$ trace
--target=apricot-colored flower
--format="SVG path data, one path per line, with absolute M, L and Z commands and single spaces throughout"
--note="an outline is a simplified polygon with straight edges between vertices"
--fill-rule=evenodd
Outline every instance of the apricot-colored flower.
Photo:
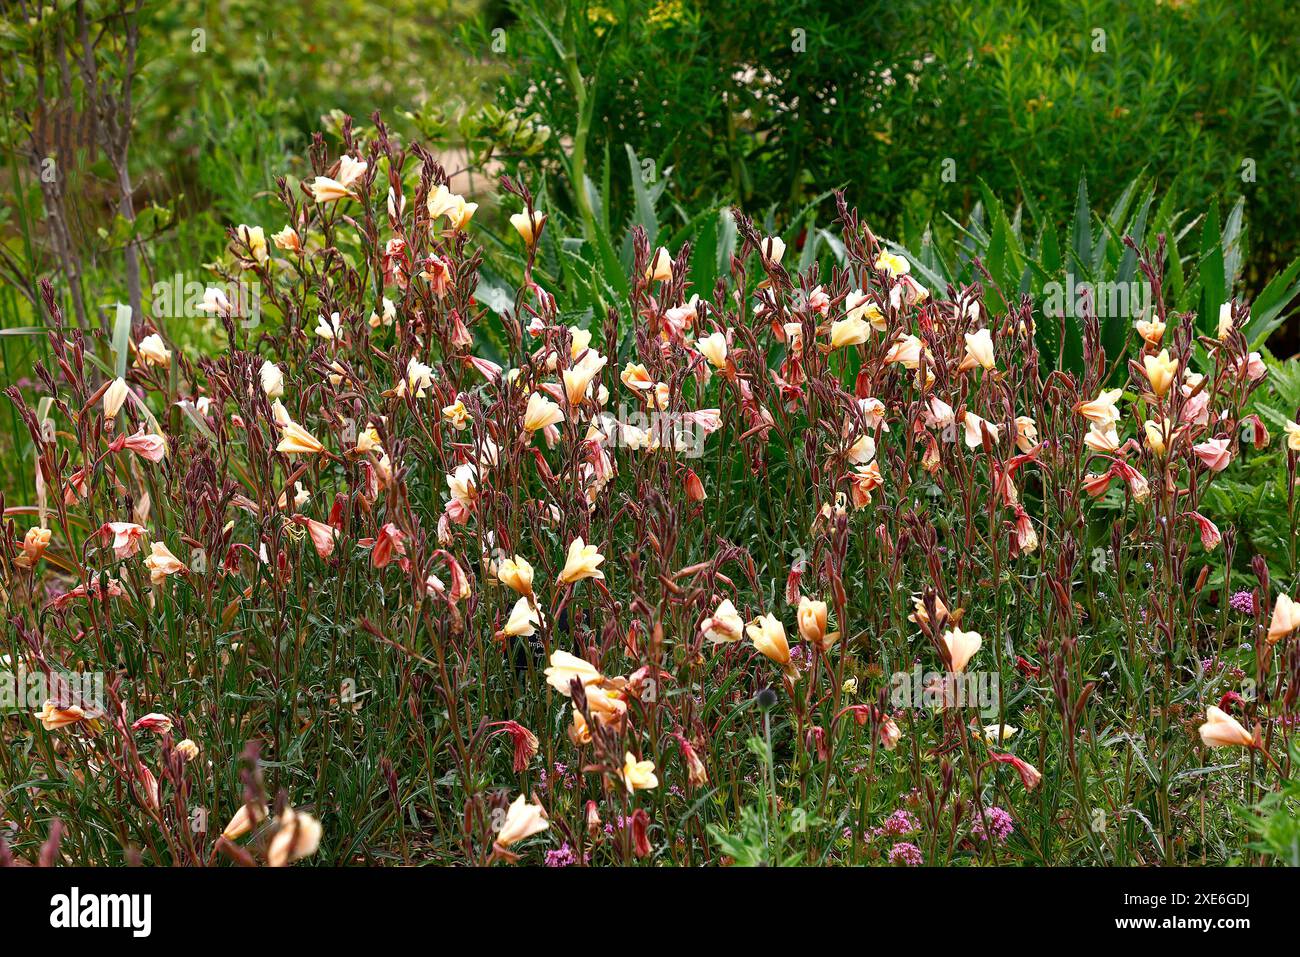
M 336 180 L 325 176 L 316 176 L 309 187 L 314 201 L 321 204 L 338 201 L 347 198 L 353 198 L 353 193 L 348 187 Z
M 521 237 L 527 246 L 532 247 L 539 237 L 547 218 L 546 214 L 535 210 L 531 215 L 525 210 L 511 215 L 509 220 L 512 226 Z
M 496 571 L 497 579 L 517 593 L 523 596 L 533 596 L 534 569 L 527 560 L 515 554 L 512 558 L 503 559 L 499 564 Z
M 1080 402 L 1075 409 L 1088 420 L 1104 428 L 1119 421 L 1119 413 L 1116 403 L 1123 393 L 1123 389 L 1103 390 L 1096 399 L 1085 402 Z
M 1296 631 L 1300 626 L 1300 605 L 1285 594 L 1280 594 L 1277 599 L 1274 608 L 1267 635 L 1267 640 L 1270 645 L 1276 643 Z
M 188 572 L 187 566 L 178 559 L 163 543 L 155 542 L 151 544 L 151 553 L 143 562 L 150 572 L 151 582 L 156 585 L 165 581 L 168 576 Z
M 1178 359 L 1171 358 L 1167 349 L 1163 349 L 1158 355 L 1147 355 L 1143 357 L 1143 366 L 1153 391 L 1157 398 L 1163 398 L 1168 391 L 1175 377 L 1178 367 Z
M 267 818 L 270 810 L 263 804 L 250 805 L 246 803 L 240 807 L 223 830 L 221 836 L 230 841 L 234 841 L 248 833 L 257 825 Z
M 781 666 L 784 674 L 792 681 L 797 680 L 799 676 L 798 670 L 791 659 L 789 646 L 782 623 L 770 613 L 754 619 L 746 627 L 746 631 L 756 649 L 766 657 Z
M 557 424 L 564 420 L 564 414 L 558 404 L 536 391 L 530 394 L 525 412 L 523 424 L 525 430 L 532 433 Z
M 962 673 L 970 660 L 979 650 L 982 644 L 982 637 L 975 631 L 965 632 L 957 628 L 952 628 L 942 634 L 941 639 L 948 651 L 951 662 L 951 671 L 955 673 Z
M 36 526 L 28 529 L 24 537 L 21 553 L 15 557 L 15 563 L 22 567 L 32 568 L 42 557 L 51 540 L 52 534 L 50 529 Z
M 55 730 L 75 724 L 86 719 L 87 714 L 81 707 L 74 705 L 64 708 L 58 708 L 53 701 L 47 700 L 40 711 L 33 715 L 40 720 L 44 729 L 48 731 Z
M 1199 726 L 1198 731 L 1203 742 L 1209 747 L 1253 747 L 1255 738 L 1233 717 L 1215 706 L 1210 706 L 1207 710 L 1205 723 Z
M 840 637 L 838 632 L 828 632 L 828 605 L 823 601 L 811 599 L 801 595 L 797 613 L 797 621 L 800 634 L 803 640 L 816 645 L 824 651 L 829 649 Z
M 278 822 L 278 828 L 268 847 L 267 854 L 267 864 L 272 867 L 281 867 L 316 853 L 322 836 L 322 827 L 319 821 L 310 815 L 287 808 Z

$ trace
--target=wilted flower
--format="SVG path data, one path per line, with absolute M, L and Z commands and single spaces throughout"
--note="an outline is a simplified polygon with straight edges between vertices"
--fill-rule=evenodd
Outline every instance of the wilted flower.
M 112 546 L 116 558 L 121 559 L 134 555 L 139 549 L 148 532 L 142 527 L 134 522 L 107 522 L 100 530 L 101 537 Z
M 151 582 L 156 585 L 165 581 L 168 576 L 176 574 L 187 573 L 188 569 L 163 543 L 155 542 L 151 544 L 151 554 L 143 561 L 150 573 Z
M 87 714 L 81 707 L 74 705 L 63 708 L 58 708 L 52 700 L 46 700 L 41 710 L 34 715 L 41 721 L 44 730 L 49 731 L 67 727 L 86 719 Z
M 322 836 L 322 828 L 320 822 L 310 815 L 287 808 L 279 820 L 277 830 L 267 849 L 267 864 L 272 867 L 281 867 L 316 853 Z

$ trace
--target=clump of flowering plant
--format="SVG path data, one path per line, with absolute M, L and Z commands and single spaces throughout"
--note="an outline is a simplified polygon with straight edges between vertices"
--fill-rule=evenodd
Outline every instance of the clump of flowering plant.
M 66 325 L 47 286 L 50 356 L 32 393 L 7 390 L 35 445 L 39 497 L 5 535 L 9 662 L 46 677 L 87 670 L 106 676 L 98 701 L 63 688 L 4 725 L 3 777 L 22 784 L 5 797 L 6 857 L 34 857 L 56 819 L 66 860 L 90 863 L 142 858 L 169 863 L 426 860 L 496 864 L 722 863 L 717 836 L 745 821 L 781 820 L 781 849 L 754 849 L 753 859 L 942 865 L 957 860 L 1116 863 L 1197 860 L 1241 827 L 1224 803 L 1235 789 L 1272 790 L 1288 772 L 1285 744 L 1300 682 L 1293 589 L 1255 562 L 1258 592 L 1274 612 L 1228 648 L 1206 595 L 1210 572 L 1234 566 L 1235 530 L 1218 528 L 1201 509 L 1206 490 L 1270 437 L 1244 410 L 1264 371 L 1230 316 L 1213 339 L 1163 308 L 1163 250 L 1137 251 L 1156 306 L 1126 356 L 1108 355 L 1085 308 L 1082 377 L 1043 365 L 1029 302 L 991 284 L 927 290 L 837 196 L 843 266 L 794 270 L 789 248 L 736 211 L 741 247 L 714 290 L 691 288 L 688 249 L 657 249 L 635 232 L 627 299 L 603 316 L 573 316 L 532 271 L 550 221 L 524 182 L 501 181 L 522 271 L 510 303 L 479 302 L 478 211 L 423 148 L 396 146 L 379 120 L 367 139 L 345 124 L 340 156 L 315 141 L 307 180 L 277 182 L 284 222 L 231 228 L 228 281 L 260 284 L 260 324 L 215 287 L 204 300 L 226 338 L 219 355 L 187 355 L 147 321 L 129 332 L 134 360 L 110 376 L 82 333 Z M 1199 772 L 1211 748 L 1233 748 L 1244 760 Z

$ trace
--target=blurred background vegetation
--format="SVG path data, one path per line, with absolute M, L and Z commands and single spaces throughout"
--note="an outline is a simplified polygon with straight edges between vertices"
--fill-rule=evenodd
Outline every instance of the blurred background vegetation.
M 971 278 L 976 254 L 1007 292 L 1034 292 L 1061 274 L 1125 280 L 1135 271 L 1121 238 L 1167 236 L 1178 304 L 1208 321 L 1233 294 L 1258 300 L 1251 336 L 1283 358 L 1296 353 L 1300 332 L 1288 315 L 1300 272 L 1300 116 L 1300 6 L 1286 0 L 1102 0 L 999 3 L 836 0 L 602 0 L 420 0 L 252 3 L 247 0 L 57 0 L 46 4 L 7 1 L 0 29 L 0 140 L 5 150 L 0 216 L 0 379 L 25 385 L 44 347 L 36 281 L 50 278 L 66 313 L 94 334 L 109 329 L 116 307 L 176 273 L 198 280 L 226 253 L 226 230 L 242 222 L 278 229 L 269 199 L 276 175 L 301 175 L 314 130 L 334 139 L 345 114 L 365 128 L 377 110 L 400 139 L 428 141 L 483 208 L 476 220 L 488 249 L 487 283 L 517 279 L 517 245 L 503 229 L 495 176 L 521 173 L 554 217 L 540 269 L 571 314 L 590 314 L 618 296 L 630 225 L 645 225 L 657 242 L 694 244 L 693 277 L 704 294 L 735 241 L 727 209 L 733 203 L 796 243 L 803 264 L 836 256 L 831 191 L 842 187 L 877 233 L 909 251 L 931 288 Z M 165 334 L 184 348 L 214 345 L 210 326 L 172 322 Z M 24 455 L 16 420 L 0 439 L 0 460 Z

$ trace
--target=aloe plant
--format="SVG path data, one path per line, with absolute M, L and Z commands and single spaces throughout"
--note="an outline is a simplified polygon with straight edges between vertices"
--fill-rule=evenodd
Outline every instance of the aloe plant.
M 964 224 L 947 215 L 943 230 L 927 226 L 904 236 L 892 248 L 908 256 L 921 279 L 941 298 L 949 285 L 957 287 L 983 277 L 975 264 L 977 259 L 1001 291 L 989 298 L 995 309 L 1027 293 L 1034 298 L 1039 340 L 1046 356 L 1061 367 L 1076 372 L 1082 365 L 1082 336 L 1079 316 L 1067 314 L 1063 325 L 1057 315 L 1045 315 L 1045 305 L 1057 287 L 1073 296 L 1072 285 L 1127 287 L 1140 280 L 1137 255 L 1124 241 L 1130 236 L 1140 248 L 1155 251 L 1160 235 L 1165 238 L 1164 293 L 1172 314 L 1193 314 L 1198 332 L 1211 333 L 1215 329 L 1221 304 L 1239 293 L 1247 243 L 1244 199 L 1238 199 L 1221 221 L 1217 204 L 1197 213 L 1176 208 L 1174 193 L 1166 192 L 1157 204 L 1157 183 L 1141 175 L 1129 183 L 1109 211 L 1090 206 L 1087 177 L 1080 177 L 1075 210 L 1063 245 L 1056 225 L 1043 217 L 1029 190 L 1021 189 L 1025 200 L 1011 211 L 981 182 L 981 197 Z M 1300 260 L 1296 260 L 1271 280 L 1254 300 L 1245 334 L 1252 348 L 1258 348 L 1283 321 L 1300 288 Z M 1102 318 L 1102 340 L 1112 359 L 1123 353 L 1135 315 L 1129 310 Z

